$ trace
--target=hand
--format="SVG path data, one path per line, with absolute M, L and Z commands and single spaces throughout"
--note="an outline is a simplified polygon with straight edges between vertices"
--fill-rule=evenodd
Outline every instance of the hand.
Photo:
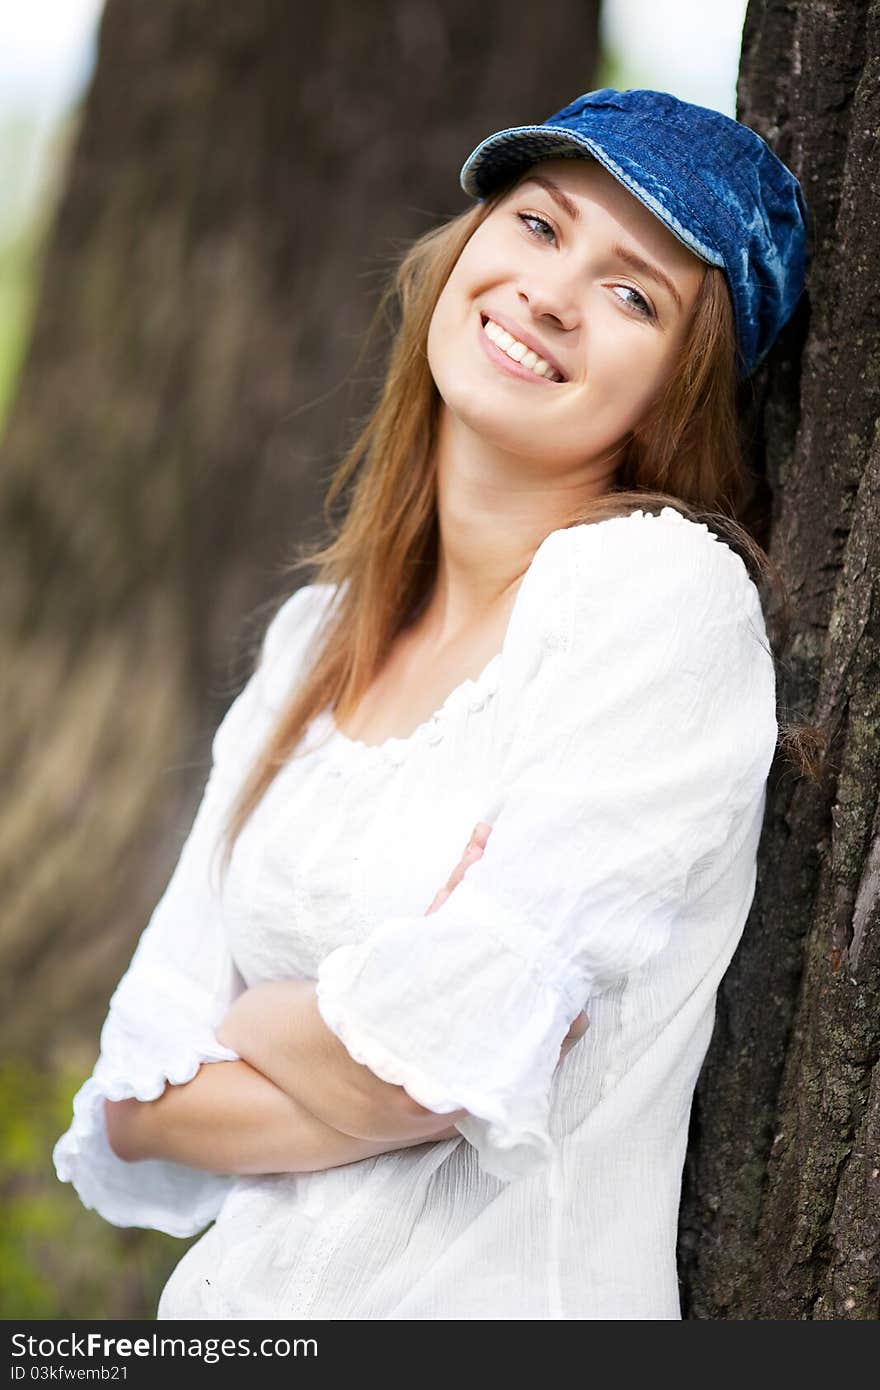
M 585 1033 L 590 1024 L 589 1019 L 585 1012 L 581 1011 L 573 1021 L 567 1034 L 562 1043 L 560 1054 L 560 1061 L 575 1044 Z
M 483 822 L 478 822 L 473 831 L 460 859 L 444 885 L 437 893 L 426 911 L 425 915 L 429 915 L 440 907 L 446 900 L 463 877 L 468 867 L 481 857 L 493 827 Z M 589 1018 L 582 1010 L 573 1021 L 562 1043 L 559 1062 L 584 1034 L 589 1026 Z M 441 1139 L 458 1137 L 459 1132 L 453 1124 L 430 1136 L 434 1139 Z M 462 1117 L 468 1113 L 465 1109 L 453 1113 Z
M 461 881 L 468 867 L 481 857 L 492 829 L 487 823 L 478 822 L 464 850 L 461 858 L 444 885 L 435 896 L 425 915 L 437 910 Z M 585 1033 L 589 1025 L 589 1020 L 585 1012 L 581 1011 L 572 1023 L 561 1047 L 560 1060 Z
M 488 823 L 478 822 L 474 829 L 461 858 L 444 885 L 437 893 L 426 911 L 425 915 L 429 915 L 440 907 L 461 880 L 469 865 L 481 857 L 492 828 Z

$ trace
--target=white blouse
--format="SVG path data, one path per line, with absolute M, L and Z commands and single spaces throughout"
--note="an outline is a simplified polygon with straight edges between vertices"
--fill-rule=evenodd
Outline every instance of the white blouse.
M 713 1028 L 716 991 L 736 948 L 753 898 L 768 773 L 776 746 L 775 675 L 758 592 L 739 556 L 705 527 L 668 508 L 552 531 L 538 548 L 518 590 L 501 651 L 410 736 L 371 746 L 342 734 L 327 709 L 315 719 L 239 836 L 222 893 L 212 868 L 222 814 L 307 660 L 335 592 L 331 585 L 306 584 L 285 601 L 267 627 L 258 667 L 217 728 L 205 794 L 173 874 L 110 1001 L 95 1069 L 75 1097 L 73 1123 L 53 1149 L 57 1174 L 108 1222 L 188 1236 L 210 1227 L 180 1260 L 161 1294 L 157 1318 L 490 1319 L 680 1319 L 676 1260 L 677 1216 L 692 1096 Z M 120 1162 L 107 1145 L 102 1098 L 150 1098 L 236 1052 L 218 1043 L 213 1031 L 244 986 L 282 977 L 316 978 L 320 1014 L 355 1058 L 438 1114 L 466 1108 L 457 1138 L 430 1142 L 318 1172 L 226 1177 L 168 1161 Z M 424 915 L 479 819 L 493 826 L 486 849 L 438 911 Z M 560 1063 L 559 1049 L 573 1019 L 585 1007 L 592 1026 Z

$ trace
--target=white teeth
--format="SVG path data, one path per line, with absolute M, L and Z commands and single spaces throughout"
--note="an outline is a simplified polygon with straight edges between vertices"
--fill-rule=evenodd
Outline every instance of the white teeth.
M 484 330 L 491 340 L 512 359 L 531 369 L 535 374 L 557 381 L 564 380 L 547 362 L 524 344 L 514 338 L 490 318 L 488 318 Z

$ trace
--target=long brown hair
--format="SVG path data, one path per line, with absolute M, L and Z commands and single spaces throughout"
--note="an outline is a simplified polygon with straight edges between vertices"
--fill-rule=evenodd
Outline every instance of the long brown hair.
M 426 342 L 435 304 L 467 241 L 510 189 L 510 181 L 484 200 L 417 238 L 400 259 L 381 296 L 364 348 L 380 322 L 397 320 L 380 398 L 332 477 L 324 501 L 324 515 L 333 538 L 326 546 L 303 546 L 285 568 L 291 573 L 316 565 L 312 582 L 336 587 L 318 650 L 296 685 L 232 803 L 222 833 L 224 873 L 238 835 L 282 766 L 289 760 L 313 718 L 326 709 L 354 708 L 381 668 L 399 632 L 430 591 L 437 568 L 438 538 L 433 459 L 440 398 L 427 361 Z M 689 334 L 666 385 L 625 446 L 614 487 L 579 507 L 564 525 L 596 522 L 640 508 L 655 512 L 667 504 L 718 533 L 740 555 L 758 586 L 772 586 L 778 598 L 780 632 L 772 648 L 786 645 L 791 619 L 790 599 L 778 569 L 739 519 L 753 489 L 740 438 L 732 304 L 721 270 L 707 265 L 692 317 Z M 824 746 L 819 731 L 806 724 L 780 724 L 780 742 L 800 772 L 816 780 Z M 351 478 L 355 479 L 342 521 L 334 527 L 331 516 L 334 503 Z

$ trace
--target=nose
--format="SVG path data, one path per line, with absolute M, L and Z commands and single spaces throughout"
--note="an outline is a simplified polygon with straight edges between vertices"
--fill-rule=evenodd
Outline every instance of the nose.
M 560 280 L 559 284 L 544 280 L 540 285 L 533 283 L 521 284 L 517 294 L 523 308 L 527 306 L 535 320 L 547 322 L 562 331 L 569 331 L 578 326 L 578 312 L 574 296 L 567 286 Z

